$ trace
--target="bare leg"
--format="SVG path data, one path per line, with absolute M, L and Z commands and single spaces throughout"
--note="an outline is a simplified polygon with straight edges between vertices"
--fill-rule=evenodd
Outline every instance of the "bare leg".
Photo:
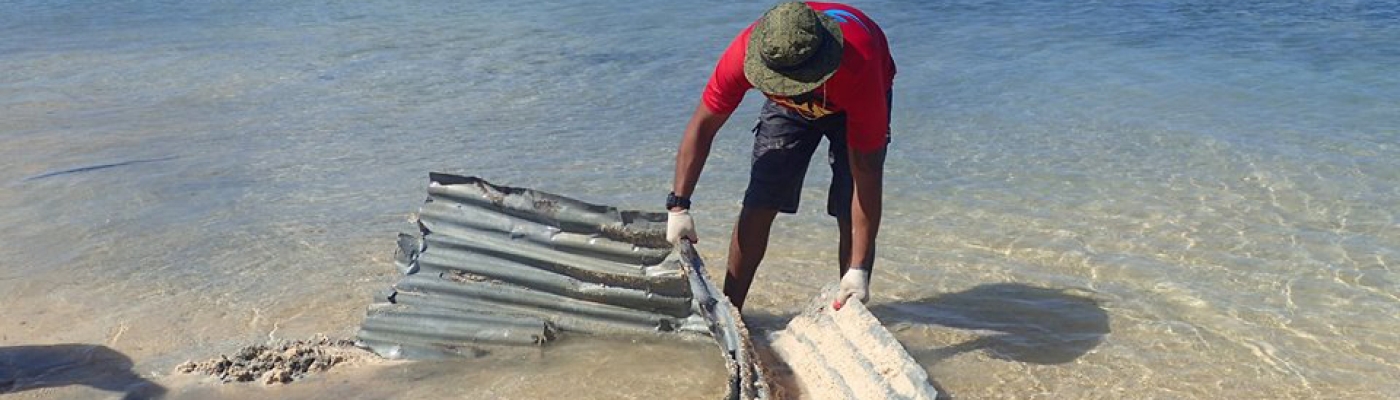
M 852 237 L 852 225 L 850 216 L 844 217 L 837 217 L 839 233 L 839 245 L 838 258 L 839 272 L 838 279 L 845 275 L 851 259 Z
M 759 265 L 765 254 L 772 223 L 778 213 L 777 209 L 764 209 L 745 206 L 741 212 L 733 232 L 728 258 L 728 269 L 724 285 L 724 292 L 737 309 L 742 310 L 746 297 Z

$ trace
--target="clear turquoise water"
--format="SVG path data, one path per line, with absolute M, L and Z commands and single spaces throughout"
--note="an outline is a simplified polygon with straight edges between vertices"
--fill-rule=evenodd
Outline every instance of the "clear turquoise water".
M 1383 398 L 1400 396 L 1400 276 L 1400 5 L 1392 1 L 1274 2 L 1160 1 L 1156 2 L 1036 1 L 856 2 L 886 28 L 899 68 L 875 300 L 877 309 L 939 385 L 956 397 Z M 0 303 L 0 345 L 98 342 L 133 357 L 140 372 L 166 373 L 176 363 L 265 338 L 350 333 L 372 292 L 392 281 L 392 237 L 423 197 L 427 171 L 445 170 L 632 208 L 656 208 L 670 184 L 674 146 L 719 50 L 766 7 L 762 4 L 508 2 L 133 2 L 0 2 Z M 786 315 L 836 276 L 833 225 L 820 211 L 827 172 L 814 167 L 801 214 L 781 220 L 750 302 L 753 315 Z M 761 99 L 751 94 L 719 138 L 696 195 L 703 250 L 713 266 L 723 265 L 727 236 L 747 174 L 748 125 Z M 96 396 L 73 390 L 24 392 L 41 397 Z

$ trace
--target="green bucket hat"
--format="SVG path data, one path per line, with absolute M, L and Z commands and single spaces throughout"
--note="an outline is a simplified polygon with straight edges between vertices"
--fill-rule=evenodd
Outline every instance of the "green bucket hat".
M 783 96 L 790 96 L 810 92 L 831 77 L 840 65 L 843 45 L 843 35 L 838 22 L 829 16 L 814 10 L 803 2 L 793 1 L 779 4 L 766 12 L 750 33 L 744 64 L 744 75 L 756 88 L 765 93 Z

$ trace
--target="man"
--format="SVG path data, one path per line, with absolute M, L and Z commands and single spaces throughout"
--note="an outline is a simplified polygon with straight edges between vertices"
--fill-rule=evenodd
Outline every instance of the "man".
M 741 310 L 754 276 L 766 250 L 771 224 L 778 213 L 796 213 L 803 181 L 811 157 L 823 136 L 829 140 L 829 161 L 833 174 L 826 211 L 838 219 L 840 290 L 833 306 L 838 309 L 850 299 L 868 301 L 868 289 L 882 207 L 882 174 L 886 148 L 889 141 L 890 94 L 895 68 L 884 34 L 878 26 L 860 10 L 839 3 L 789 2 L 777 5 L 735 38 L 722 55 L 685 132 L 677 154 L 673 190 L 668 199 L 668 240 L 676 244 L 682 239 L 698 242 L 689 208 L 692 195 L 715 135 L 751 87 L 768 97 L 756 126 L 751 174 L 741 211 L 733 231 L 724 290 L 733 304 Z

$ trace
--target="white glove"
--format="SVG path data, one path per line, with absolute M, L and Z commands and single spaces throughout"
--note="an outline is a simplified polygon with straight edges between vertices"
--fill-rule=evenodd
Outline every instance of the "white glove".
M 667 223 L 667 239 L 671 244 L 679 245 L 679 241 L 683 238 L 690 240 L 691 243 L 698 243 L 698 238 L 693 219 L 690 215 L 688 209 L 683 209 L 679 211 L 669 211 L 669 215 Z
M 849 300 L 857 300 L 864 303 L 869 299 L 869 280 L 871 272 L 865 269 L 860 269 L 850 268 L 843 276 L 839 285 L 839 289 L 832 307 L 839 311 Z

